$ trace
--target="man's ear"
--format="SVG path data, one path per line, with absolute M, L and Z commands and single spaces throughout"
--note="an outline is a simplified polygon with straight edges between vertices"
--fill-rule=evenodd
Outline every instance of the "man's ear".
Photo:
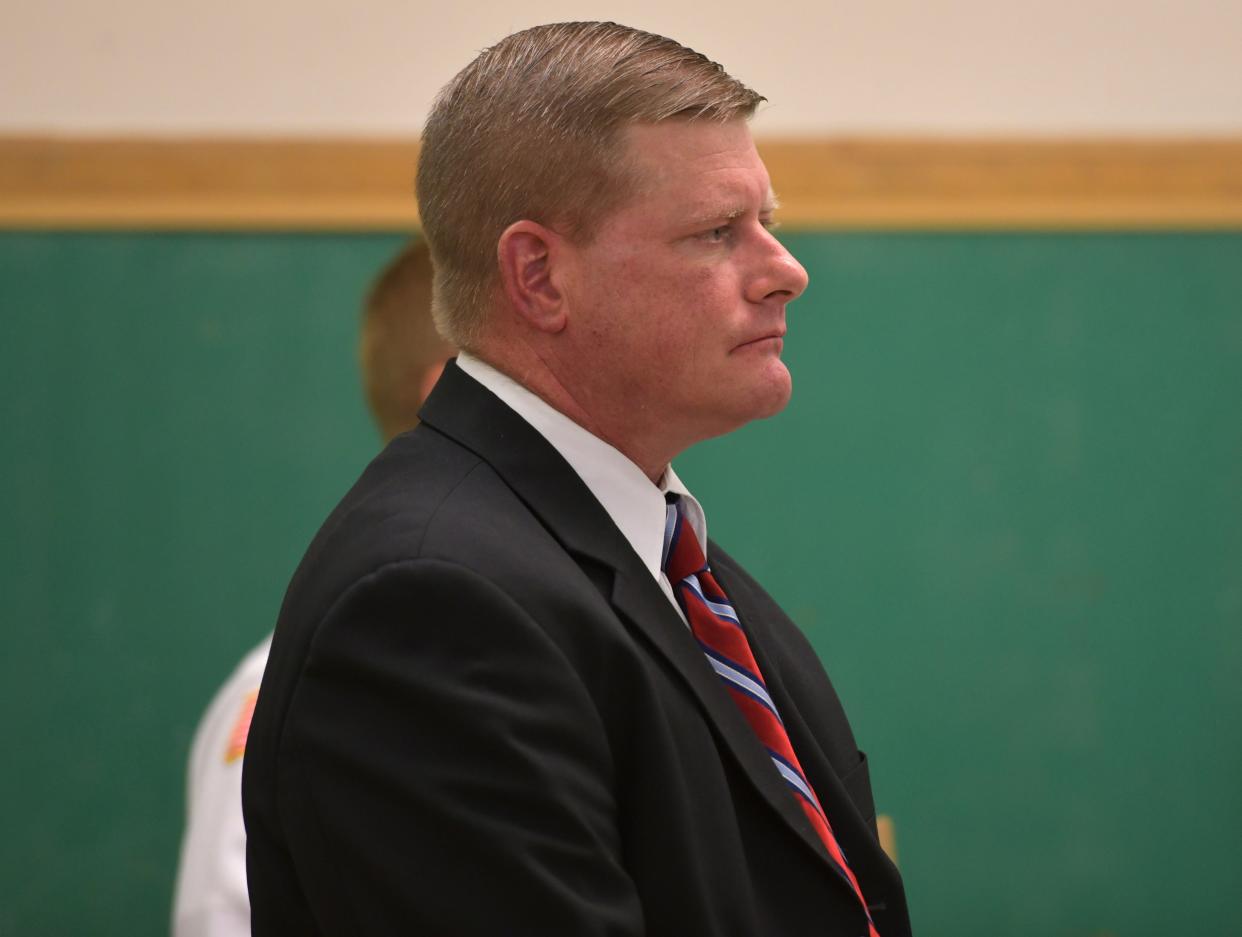
M 522 220 L 512 224 L 502 233 L 497 244 L 498 263 L 503 290 L 512 308 L 529 325 L 543 332 L 556 333 L 564 329 L 567 319 L 563 295 L 553 275 L 553 269 L 562 245 L 561 236 L 537 222 Z

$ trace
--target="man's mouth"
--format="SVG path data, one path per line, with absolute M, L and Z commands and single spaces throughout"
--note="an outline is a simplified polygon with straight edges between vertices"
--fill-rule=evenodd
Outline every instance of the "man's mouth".
M 766 334 L 758 336 L 745 342 L 740 343 L 734 350 L 739 350 L 754 347 L 758 347 L 766 343 L 774 343 L 778 345 L 783 344 L 783 339 L 785 335 L 785 330 L 774 330 Z

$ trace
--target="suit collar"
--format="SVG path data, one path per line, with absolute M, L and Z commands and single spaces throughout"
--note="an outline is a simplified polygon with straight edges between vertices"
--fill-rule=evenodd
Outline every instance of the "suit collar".
M 706 530 L 702 509 L 669 465 L 660 484 L 656 486 L 631 459 L 612 445 L 596 436 L 507 375 L 481 360 L 464 353 L 457 360 L 458 368 L 493 394 L 534 428 L 565 460 L 586 485 L 630 544 L 654 579 L 661 579 L 661 549 L 666 507 L 664 496 L 666 491 L 681 495 L 689 518 L 700 541 L 705 542 Z
M 450 361 L 419 415 L 424 423 L 458 442 L 487 462 L 568 550 L 618 569 L 639 562 L 630 546 L 594 495 L 564 457 L 525 419 L 493 393 Z
M 669 600 L 599 502 L 566 461 L 530 424 L 451 361 L 419 415 L 425 424 L 471 450 L 492 467 L 567 551 L 581 559 L 603 565 L 613 574 L 610 601 L 621 617 L 671 664 L 699 704 L 724 745 L 762 797 L 824 863 L 832 862 L 786 785 Z M 754 612 L 744 601 L 738 609 L 744 623 Z

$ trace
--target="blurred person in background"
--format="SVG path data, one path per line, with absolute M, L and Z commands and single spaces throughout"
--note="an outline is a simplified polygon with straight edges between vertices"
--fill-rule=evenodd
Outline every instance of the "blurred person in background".
M 249 725 L 269 651 L 270 635 L 246 656 L 215 695 L 195 732 L 187 772 L 186 821 L 175 893 L 172 930 L 174 937 L 240 937 L 251 934 L 246 868 L 246 838 L 241 805 L 241 775 Z M 392 259 L 374 282 L 363 307 L 359 348 L 360 370 L 369 408 L 385 443 L 418 424 L 418 411 L 453 351 L 437 334 L 431 315 L 432 267 L 426 243 L 412 240 Z

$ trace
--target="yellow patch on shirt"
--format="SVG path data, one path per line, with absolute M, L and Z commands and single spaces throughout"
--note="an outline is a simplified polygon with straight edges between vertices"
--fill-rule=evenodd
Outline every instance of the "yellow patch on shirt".
M 238 717 L 230 734 L 228 744 L 224 756 L 224 763 L 231 763 L 243 757 L 250 727 L 258 695 L 258 689 L 247 694 L 243 700 Z

